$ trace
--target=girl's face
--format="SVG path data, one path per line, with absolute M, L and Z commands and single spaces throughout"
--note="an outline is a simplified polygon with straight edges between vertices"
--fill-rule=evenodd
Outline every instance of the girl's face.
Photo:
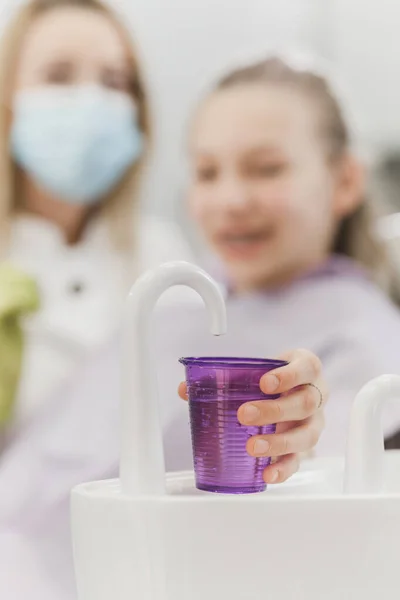
M 124 43 L 115 27 L 106 16 L 91 10 L 65 6 L 52 10 L 35 20 L 29 29 L 21 49 L 14 87 L 14 92 L 45 85 L 75 85 L 93 83 L 111 89 L 129 93 L 132 85 L 128 57 Z
M 190 208 L 210 244 L 225 264 L 232 285 L 238 289 L 248 289 L 283 283 L 326 258 L 330 249 L 338 220 L 355 205 L 360 192 L 349 165 L 334 169 L 328 165 L 325 149 L 318 132 L 317 109 L 311 101 L 284 86 L 253 84 L 224 90 L 213 94 L 202 107 L 197 115 L 192 132 L 191 141 L 192 180 L 190 192 Z

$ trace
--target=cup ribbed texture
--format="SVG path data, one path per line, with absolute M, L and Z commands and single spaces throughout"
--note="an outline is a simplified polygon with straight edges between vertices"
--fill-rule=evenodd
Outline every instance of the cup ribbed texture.
M 252 427 L 243 426 L 238 422 L 237 413 L 241 405 L 249 401 L 272 399 L 278 396 L 268 396 L 262 393 L 259 385 L 261 377 L 267 372 L 286 363 L 259 359 L 217 358 L 193 358 L 180 360 L 186 367 L 186 378 L 188 387 L 193 454 L 197 488 L 204 491 L 237 494 L 243 494 L 264 491 L 266 487 L 263 477 L 264 470 L 270 463 L 271 458 L 253 458 L 247 453 L 246 446 L 249 439 L 254 435 L 275 433 L 276 426 Z

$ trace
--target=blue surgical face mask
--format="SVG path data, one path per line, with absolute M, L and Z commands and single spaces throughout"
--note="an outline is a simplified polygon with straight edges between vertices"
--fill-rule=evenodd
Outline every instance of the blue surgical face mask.
M 140 158 L 143 145 L 142 135 L 137 123 L 136 108 L 128 95 L 92 85 L 60 87 L 44 87 L 18 93 L 14 103 L 11 136 L 11 153 L 17 164 L 28 173 L 37 183 L 60 199 L 75 204 L 95 204 L 119 182 L 129 167 Z

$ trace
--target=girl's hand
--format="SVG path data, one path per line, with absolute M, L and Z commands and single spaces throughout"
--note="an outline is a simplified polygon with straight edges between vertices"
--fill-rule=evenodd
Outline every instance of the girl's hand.
M 314 354 L 306 350 L 297 350 L 285 354 L 279 358 L 288 362 L 288 365 L 269 372 L 261 378 L 260 385 L 262 392 L 272 395 L 281 394 L 280 399 L 249 402 L 241 406 L 238 412 L 238 419 L 243 426 L 262 426 L 277 423 L 276 434 L 254 436 L 248 441 L 247 450 L 252 457 L 274 457 L 272 464 L 265 469 L 264 476 L 266 483 L 280 483 L 286 480 L 299 469 L 300 455 L 311 451 L 318 442 L 324 427 L 324 415 L 322 409 L 328 398 L 328 387 L 322 375 L 321 362 Z M 179 385 L 179 394 L 182 399 L 187 399 L 186 383 Z

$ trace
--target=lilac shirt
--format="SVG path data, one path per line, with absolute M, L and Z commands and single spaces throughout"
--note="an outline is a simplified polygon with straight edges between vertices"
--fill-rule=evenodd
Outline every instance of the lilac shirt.
M 354 395 L 370 378 L 386 373 L 400 373 L 400 313 L 357 267 L 345 259 L 335 258 L 319 269 L 274 292 L 227 297 L 229 328 L 227 336 L 213 338 L 209 333 L 204 309 L 196 304 L 158 310 L 155 319 L 153 347 L 156 353 L 167 464 L 169 470 L 191 468 L 190 439 L 186 404 L 178 400 L 176 390 L 183 374 L 177 358 L 186 355 L 233 355 L 273 357 L 290 348 L 306 347 L 320 356 L 331 391 L 331 399 L 326 408 L 327 426 L 318 448 L 320 454 L 343 453 L 349 412 Z M 0 595 L 8 600 L 53 600 L 74 598 L 68 519 L 68 499 L 70 488 L 83 481 L 114 477 L 117 473 L 118 453 L 119 343 L 117 339 L 87 366 L 83 366 L 80 376 L 64 391 L 52 400 L 41 414 L 18 435 L 0 463 Z M 385 432 L 389 435 L 400 428 L 400 406 L 392 405 L 386 412 L 384 419 Z M 11 573 L 16 560 L 21 562 L 13 581 L 5 582 L 3 573 Z M 28 574 L 23 585 L 18 577 L 22 568 Z

